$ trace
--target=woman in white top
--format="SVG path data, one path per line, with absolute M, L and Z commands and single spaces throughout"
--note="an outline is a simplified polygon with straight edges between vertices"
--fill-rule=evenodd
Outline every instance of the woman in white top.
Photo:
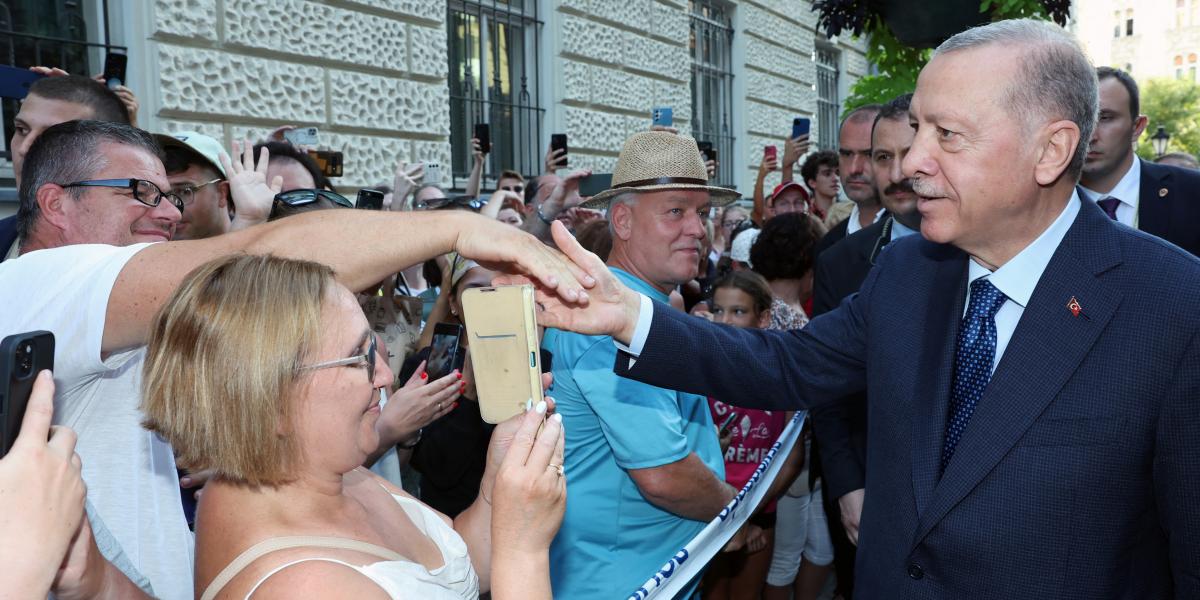
M 145 364 L 143 408 L 147 426 L 167 438 L 186 468 L 214 470 L 197 511 L 195 592 L 201 598 L 473 598 L 490 587 L 494 598 L 550 598 L 548 549 L 566 507 L 562 472 L 563 432 L 560 418 L 544 404 L 496 427 L 478 500 L 452 522 L 358 465 L 377 447 L 380 391 L 394 379 L 385 360 L 378 358 L 374 336 L 353 294 L 323 265 L 268 256 L 229 256 L 198 267 L 162 308 L 154 324 Z

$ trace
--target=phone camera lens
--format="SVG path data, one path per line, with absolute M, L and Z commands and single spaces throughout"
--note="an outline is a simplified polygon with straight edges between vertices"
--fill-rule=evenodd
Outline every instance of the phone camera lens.
M 32 346 L 27 344 L 18 349 L 16 354 L 17 372 L 17 377 L 25 377 L 31 374 L 33 367 Z

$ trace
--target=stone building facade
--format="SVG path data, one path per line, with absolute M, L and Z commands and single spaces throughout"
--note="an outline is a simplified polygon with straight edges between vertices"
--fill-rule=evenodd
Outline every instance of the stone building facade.
M 537 171 L 552 133 L 568 134 L 572 166 L 588 166 L 596 172 L 610 172 L 625 136 L 649 126 L 651 107 L 672 106 L 675 125 L 686 134 L 695 126 L 693 80 L 699 71 L 709 74 L 700 95 L 709 134 L 719 122 L 723 182 L 749 195 L 764 144 L 782 145 L 794 116 L 812 117 L 814 138 L 823 146 L 832 147 L 840 104 L 853 82 L 868 71 L 861 40 L 830 42 L 815 31 L 816 16 L 802 0 L 112 0 L 93 2 L 108 10 L 111 43 L 129 48 L 129 83 L 141 99 L 140 126 L 159 133 L 195 129 L 227 142 L 244 137 L 258 139 L 279 124 L 319 127 L 322 146 L 345 152 L 345 176 L 337 183 L 348 190 L 390 180 L 396 160 L 435 160 L 444 165 L 466 165 L 469 135 L 454 127 L 452 114 L 462 110 L 462 74 L 484 70 L 496 78 L 481 85 L 517 86 L 517 81 L 500 82 L 498 69 L 514 80 L 519 66 L 524 102 L 536 109 L 518 128 L 537 133 L 513 151 L 525 155 L 524 171 Z M 459 23 L 490 32 L 492 39 L 474 39 L 483 49 L 468 57 L 454 53 Z M 520 49 L 495 47 L 499 23 L 517 22 L 513 11 L 523 14 L 525 28 L 506 30 L 510 47 L 519 30 Z M 490 177 L 512 165 L 488 164 Z M 693 44 L 698 26 L 704 29 L 705 43 Z
M 1101 0 L 1092 2 L 1078 2 L 1073 5 L 1072 29 L 1079 37 L 1095 63 L 1123 69 L 1130 72 L 1140 83 L 1152 78 L 1174 78 L 1200 83 L 1200 0 Z

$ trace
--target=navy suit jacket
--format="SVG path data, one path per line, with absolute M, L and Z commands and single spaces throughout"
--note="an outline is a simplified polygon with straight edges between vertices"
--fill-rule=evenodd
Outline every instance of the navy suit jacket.
M 634 366 L 619 353 L 616 373 L 658 386 L 705 394 L 755 408 L 792 409 L 815 406 L 866 388 L 869 401 L 866 495 L 857 560 L 856 599 L 983 599 L 1040 598 L 1117 599 L 1200 598 L 1200 260 L 1154 237 L 1110 221 L 1094 203 L 1086 202 L 1041 277 L 945 474 L 939 477 L 939 462 L 951 393 L 956 337 L 965 302 L 968 256 L 956 248 L 909 236 L 886 246 L 859 293 L 799 331 L 784 332 L 726 327 L 656 305 L 649 337 Z M 1083 309 L 1077 317 L 1066 306 L 1074 296 Z
M 4 261 L 9 249 L 16 240 L 18 236 L 17 231 L 16 216 L 0 219 L 0 262 Z
M 1200 257 L 1200 171 L 1142 161 L 1138 214 L 1138 228 L 1166 240 Z

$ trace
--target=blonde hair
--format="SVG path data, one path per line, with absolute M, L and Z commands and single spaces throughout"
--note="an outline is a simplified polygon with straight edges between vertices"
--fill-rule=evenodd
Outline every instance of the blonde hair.
M 295 406 L 290 398 L 302 380 L 298 370 L 320 341 L 322 306 L 334 282 L 332 269 L 318 263 L 269 256 L 232 255 L 211 261 L 193 270 L 157 314 L 152 327 L 144 369 L 142 409 L 145 427 L 163 436 L 173 446 L 180 466 L 191 469 L 213 469 L 215 475 L 230 481 L 256 485 L 277 485 L 287 481 L 301 455 L 293 437 L 288 434 Z

